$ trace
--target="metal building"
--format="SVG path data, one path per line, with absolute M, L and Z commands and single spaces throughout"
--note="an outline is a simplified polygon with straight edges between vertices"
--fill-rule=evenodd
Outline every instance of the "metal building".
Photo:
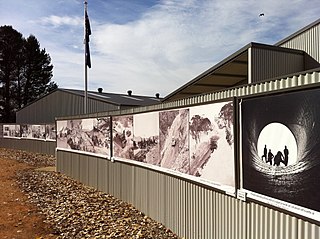
M 84 113 L 84 92 L 80 90 L 66 89 L 59 88 L 40 98 L 16 112 L 16 123 L 20 124 L 25 123 L 33 124 L 54 123 L 56 117 L 62 117 L 80 115 Z M 133 95 L 132 91 L 128 91 L 128 94 L 118 94 L 102 92 L 101 87 L 98 92 L 88 91 L 88 104 L 87 109 L 89 114 L 101 112 L 126 109 L 139 106 L 145 106 L 160 103 L 160 99 L 158 96 L 152 97 Z
M 318 19 L 318 20 L 305 27 L 284 39 L 275 44 L 276 46 L 285 47 L 293 49 L 303 50 L 319 63 L 320 61 L 320 19 Z
M 80 90 L 66 89 L 57 89 L 52 92 L 38 99 L 16 112 L 16 124 L 28 124 L 32 125 L 43 124 L 55 124 L 56 117 L 67 117 L 81 115 L 84 111 L 84 92 Z M 133 95 L 130 90 L 125 94 L 104 93 L 100 87 L 97 92 L 88 91 L 88 102 L 87 109 L 89 114 L 97 114 L 100 112 L 105 112 L 118 110 L 123 111 L 135 107 L 153 105 L 159 104 L 161 100 L 158 94 L 153 97 Z M 56 147 L 56 142 L 52 141 L 33 140 L 22 138 L 18 139 L 14 138 L 6 138 L 2 137 L 2 125 L 0 125 L 0 146 L 10 148 L 24 150 L 32 152 L 42 153 L 51 155 L 55 155 Z

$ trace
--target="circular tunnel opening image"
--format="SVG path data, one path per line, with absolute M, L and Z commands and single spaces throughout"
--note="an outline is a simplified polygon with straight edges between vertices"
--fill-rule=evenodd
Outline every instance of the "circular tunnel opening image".
M 288 127 L 283 124 L 279 123 L 270 123 L 263 128 L 258 137 L 257 146 L 258 152 L 258 156 L 259 154 L 261 160 L 268 164 L 275 166 L 286 166 L 295 164 L 297 161 L 297 143 L 295 138 L 293 134 Z
M 277 94 L 245 99 L 241 102 L 242 142 L 242 187 L 250 191 L 295 204 L 313 210 L 320 211 L 320 192 L 319 188 L 320 176 L 320 149 L 319 145 L 320 141 L 320 110 L 319 105 L 320 89 L 312 89 L 308 90 L 292 92 L 284 94 Z

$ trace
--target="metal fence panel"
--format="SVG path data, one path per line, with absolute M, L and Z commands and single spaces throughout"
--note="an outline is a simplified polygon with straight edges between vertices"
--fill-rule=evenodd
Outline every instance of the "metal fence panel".
M 93 185 L 123 200 L 130 202 L 141 211 L 175 231 L 178 235 L 192 239 L 205 238 L 212 239 L 270 239 L 318 239 L 320 234 L 320 227 L 307 221 L 302 220 L 278 210 L 252 202 L 243 202 L 235 198 L 186 180 L 160 172 L 137 166 L 119 162 L 112 163 L 111 161 L 97 158 L 97 157 L 79 155 L 79 168 L 80 181 L 86 184 Z M 242 96 L 291 89 L 320 82 L 319 72 L 315 71 L 266 82 L 260 82 L 252 85 L 242 86 L 220 92 L 211 93 L 200 97 L 194 97 L 153 106 L 152 110 L 163 109 L 167 109 L 168 107 L 187 106 L 214 100 L 222 100 L 231 96 Z M 63 164 L 60 161 L 76 160 L 71 152 L 65 152 L 57 151 L 58 170 L 74 173 L 78 170 L 68 171 L 69 163 Z M 127 113 L 142 112 L 138 109 L 121 111 Z M 143 110 L 151 110 L 149 106 Z M 72 163 L 77 168 L 78 163 Z M 94 179 L 90 179 L 91 175 Z M 70 176 L 77 177 L 77 175 Z

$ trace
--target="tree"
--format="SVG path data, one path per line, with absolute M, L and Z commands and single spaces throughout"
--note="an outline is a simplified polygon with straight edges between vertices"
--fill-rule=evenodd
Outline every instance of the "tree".
M 25 40 L 24 55 L 26 59 L 26 63 L 24 67 L 24 71 L 22 80 L 22 98 L 23 106 L 33 101 L 38 98 L 38 96 L 42 95 L 53 89 L 55 85 L 49 84 L 52 77 L 52 71 L 53 67 L 51 64 L 51 60 L 50 56 L 46 53 L 45 49 L 40 50 L 40 45 L 37 39 L 32 34 Z
M 45 49 L 40 49 L 40 45 L 36 37 L 31 34 L 27 39 L 23 38 L 22 34 L 13 29 L 11 26 L 0 26 L 0 82 L 2 85 L 3 96 L 0 102 L 0 120 L 4 122 L 14 122 L 15 118 L 15 111 L 38 98 L 42 95 L 47 93 L 57 88 L 57 84 L 51 81 L 53 67 L 51 63 L 51 59 Z
M 19 63 L 19 59 L 17 56 L 22 56 L 23 45 L 23 41 L 22 34 L 13 29 L 11 26 L 0 27 L 0 81 L 2 85 L 2 89 L 3 93 L 2 98 L 0 104 L 0 112 L 3 120 L 10 122 L 14 122 L 14 109 L 13 100 L 11 96 L 12 87 L 13 87 L 12 83 L 16 78 L 19 73 L 17 67 Z

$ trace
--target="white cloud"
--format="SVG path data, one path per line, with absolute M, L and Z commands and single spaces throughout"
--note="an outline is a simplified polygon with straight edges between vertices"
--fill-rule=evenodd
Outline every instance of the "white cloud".
M 167 0 L 152 8 L 136 21 L 122 25 L 109 23 L 95 26 L 92 38 L 95 52 L 99 53 L 99 56 L 94 56 L 92 73 L 103 63 L 101 70 L 105 71 L 107 76 L 101 84 L 106 81 L 117 91 L 122 87 L 124 92 L 128 87 L 139 93 L 153 94 L 157 90 L 166 95 L 221 60 L 248 43 L 254 41 L 271 44 L 279 40 L 290 30 L 298 25 L 296 19 L 305 14 L 299 13 L 301 7 L 305 4 L 301 1 L 272 1 L 264 2 L 251 0 L 245 1 L 232 0 L 226 1 L 181 1 Z M 95 79 L 102 78 L 97 74 L 93 73 Z M 258 17 L 263 12 L 266 16 Z M 295 26 L 289 25 L 290 20 Z M 308 18 L 303 21 L 308 23 Z M 296 17 L 291 14 L 298 14 Z
M 62 25 L 73 26 L 81 26 L 83 23 L 83 19 L 77 16 L 69 17 L 71 16 L 60 16 L 52 15 L 50 16 L 41 18 L 39 22 L 44 25 L 51 25 L 55 27 L 64 26 Z
M 92 67 L 89 71 L 89 90 L 95 90 L 100 87 L 109 92 L 125 92 L 130 88 L 135 94 L 153 95 L 158 91 L 164 96 L 181 86 L 250 42 L 254 41 L 269 44 L 273 44 L 310 23 L 318 18 L 320 8 L 317 0 L 309 0 L 307 5 L 304 0 L 227 0 L 161 0 L 158 4 L 148 8 L 140 8 L 146 11 L 142 14 L 135 14 L 140 17 L 132 21 L 131 16 L 123 16 L 131 21 L 118 21 L 122 17 L 117 16 L 117 22 L 127 22 L 122 24 L 114 24 L 111 19 L 107 19 L 108 13 L 116 14 L 119 9 L 111 9 L 113 0 L 109 0 L 105 14 L 101 3 L 94 1 L 89 3 L 89 15 L 91 23 L 92 33 L 90 40 Z M 23 20 L 19 23 L 19 13 L 14 20 L 21 31 L 34 34 L 52 58 L 54 66 L 54 80 L 58 82 L 59 87 L 83 89 L 83 10 L 81 1 L 72 2 L 60 1 L 58 6 L 55 1 L 46 1 L 34 6 L 41 15 L 28 18 L 25 12 Z M 42 11 L 43 7 L 56 10 L 48 13 Z M 63 13 L 57 10 L 62 8 L 64 4 L 68 4 Z M 263 12 L 265 17 L 258 17 Z M 73 13 L 70 9 L 77 9 Z M 114 4 L 118 8 L 120 4 Z M 25 24 L 28 20 L 31 24 Z

